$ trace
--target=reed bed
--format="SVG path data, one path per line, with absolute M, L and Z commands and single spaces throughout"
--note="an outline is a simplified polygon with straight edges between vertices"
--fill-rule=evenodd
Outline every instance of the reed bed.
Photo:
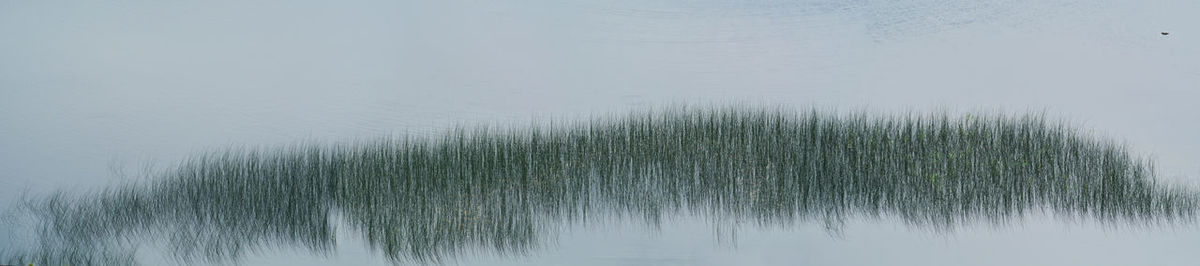
M 85 261 L 128 259 L 140 243 L 161 243 L 180 261 L 230 263 L 250 253 L 295 246 L 322 254 L 334 251 L 337 227 L 357 233 L 373 250 L 395 262 L 431 263 L 482 253 L 518 256 L 535 250 L 564 225 L 594 223 L 625 216 L 658 223 L 669 217 L 693 215 L 765 225 L 789 225 L 814 221 L 834 230 L 849 218 L 896 218 L 915 227 L 949 230 L 971 223 L 1007 223 L 1032 214 L 1049 214 L 1068 219 L 1088 219 L 1107 224 L 1154 225 L 1194 221 L 1196 192 L 1156 182 L 1150 162 L 1132 155 L 1125 147 L 1035 115 L 1009 116 L 997 114 L 952 116 L 948 114 L 887 116 L 741 107 L 681 108 L 519 129 L 458 128 L 435 138 L 391 138 L 348 144 L 305 143 L 285 147 L 230 149 L 200 153 L 158 174 L 154 182 L 113 188 L 87 196 L 53 196 L 29 201 L 29 209 L 41 222 L 42 248 L 0 257 L 11 263 L 54 264 L 53 255 Z

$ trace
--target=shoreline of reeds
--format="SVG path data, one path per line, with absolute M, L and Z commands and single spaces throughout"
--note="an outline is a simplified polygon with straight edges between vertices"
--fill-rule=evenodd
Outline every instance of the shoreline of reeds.
M 729 107 L 692 109 L 680 108 L 517 129 L 458 128 L 435 138 L 389 138 L 368 142 L 333 144 L 301 144 L 277 148 L 231 149 L 200 153 L 156 175 L 156 180 L 80 197 L 60 195 L 29 201 L 29 210 L 40 218 L 43 249 L 4 258 L 6 262 L 85 263 L 146 240 L 161 244 L 181 261 L 236 262 L 239 257 L 275 247 L 298 247 L 325 255 L 334 249 L 338 225 L 358 233 L 372 249 L 394 261 L 436 262 L 474 253 L 527 254 L 564 224 L 593 222 L 611 216 L 641 217 L 651 222 L 678 215 L 701 215 L 769 225 L 815 222 L 835 230 L 847 219 L 862 217 L 892 217 L 914 226 L 944 230 L 977 222 L 1002 223 L 1040 212 L 1113 224 L 1164 224 L 1193 221 L 1196 208 L 1195 190 L 1158 183 L 1150 161 L 1131 154 L 1126 147 L 1036 115 L 1008 116 L 997 114 L 951 116 L 947 114 L 893 116 Z M 38 254 L 59 254 L 68 260 L 55 260 Z

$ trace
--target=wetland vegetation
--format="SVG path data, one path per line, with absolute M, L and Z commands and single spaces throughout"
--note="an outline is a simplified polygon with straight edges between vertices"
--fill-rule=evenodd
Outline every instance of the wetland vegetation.
M 771 226 L 817 223 L 835 231 L 848 219 L 898 219 L 914 227 L 950 230 L 969 223 L 1008 223 L 1032 214 L 1049 214 L 1066 219 L 1087 219 L 1109 224 L 1155 225 L 1192 222 L 1196 209 L 1196 194 L 1193 189 L 1168 185 L 1155 179 L 1152 164 L 1118 144 L 1037 115 L 970 114 L 890 115 L 853 114 L 746 107 L 680 108 L 521 128 L 458 128 L 436 137 L 400 137 L 350 143 L 305 143 L 273 148 L 234 148 L 198 153 L 172 167 L 150 173 L 152 180 L 83 195 L 54 195 L 29 199 L 23 210 L 35 221 L 39 246 L 0 255 L 9 264 L 133 264 L 136 250 L 149 247 L 164 248 L 181 261 L 231 263 L 250 253 L 297 247 L 317 254 L 334 252 L 338 231 L 350 232 L 393 262 L 433 263 L 478 253 L 521 255 L 535 250 L 567 225 L 597 223 L 620 217 L 658 223 L 673 216 L 694 215 Z

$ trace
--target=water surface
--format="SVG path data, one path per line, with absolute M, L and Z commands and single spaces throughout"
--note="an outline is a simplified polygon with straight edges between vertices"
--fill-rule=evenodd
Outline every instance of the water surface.
M 822 110 L 823 116 L 836 117 L 863 112 L 873 121 L 946 113 L 952 121 L 975 115 L 1009 114 L 1016 119 L 1028 112 L 1045 114 L 1051 129 L 1060 125 L 1084 139 L 1114 146 L 1152 176 L 1151 196 L 1197 186 L 1200 175 L 1200 113 L 1192 99 L 1200 98 L 1200 46 L 1193 28 L 1200 2 L 1179 0 L 829 1 L 488 1 L 387 2 L 370 0 L 332 3 L 312 1 L 263 2 L 143 3 L 0 2 L 0 116 L 0 200 L 5 208 L 63 193 L 59 203 L 81 210 L 102 210 L 98 197 L 120 204 L 124 195 L 162 195 L 184 167 L 202 168 L 198 156 L 213 161 L 227 153 L 238 162 L 261 161 L 309 147 L 333 160 L 388 139 L 395 145 L 420 143 L 432 150 L 457 125 L 470 137 L 478 127 L 489 125 L 492 133 L 531 137 L 529 121 L 541 121 L 543 133 L 675 103 L 748 103 L 753 114 L 759 105 Z M 580 205 L 615 218 L 597 221 L 601 215 L 545 215 L 536 241 L 514 242 L 502 252 L 478 240 L 463 240 L 424 251 L 427 257 L 469 265 L 939 265 L 1189 265 L 1196 261 L 1200 231 L 1173 215 L 1125 216 L 1143 204 L 1107 209 L 1100 199 L 1088 199 L 1094 185 L 1065 188 L 1045 184 L 1076 202 L 1033 197 L 1024 208 L 967 209 L 976 215 L 938 221 L 905 218 L 938 215 L 898 209 L 846 207 L 840 221 L 818 212 L 796 210 L 795 223 L 759 222 L 751 210 L 724 210 L 732 215 L 716 215 L 717 206 L 761 206 L 742 202 L 707 207 L 683 203 L 659 206 L 661 220 L 646 219 L 645 210 L 595 202 Z M 313 196 L 310 215 L 333 214 L 284 231 L 253 234 L 240 251 L 171 245 L 171 240 L 219 236 L 212 222 L 196 221 L 191 229 L 164 227 L 158 222 L 191 217 L 147 209 L 146 221 L 81 235 L 79 241 L 117 241 L 110 255 L 131 247 L 115 236 L 157 236 L 159 241 L 138 247 L 137 260 L 150 265 L 205 264 L 175 261 L 180 252 L 196 258 L 241 258 L 245 265 L 387 265 L 390 259 L 381 249 L 389 241 L 368 242 L 364 228 L 345 225 L 344 203 Z M 0 226 L 0 251 L 40 250 L 38 222 L 17 219 L 15 226 Z M 780 176 L 779 167 L 737 165 L 754 173 L 719 174 L 736 168 L 708 168 L 710 177 Z M 643 165 L 646 176 L 680 175 L 674 165 Z M 677 154 L 675 158 L 727 163 L 734 159 Z M 323 223 L 333 224 L 327 235 L 305 233 Z M 663 195 L 665 204 L 685 201 L 677 194 Z M 408 252 L 396 252 L 402 261 L 420 260 Z M 1024 215 L 1008 215 L 998 210 L 1025 210 Z M 677 191 L 706 191 L 676 184 Z M 343 181 L 355 171 L 342 168 Z M 286 227 L 259 225 L 257 231 Z

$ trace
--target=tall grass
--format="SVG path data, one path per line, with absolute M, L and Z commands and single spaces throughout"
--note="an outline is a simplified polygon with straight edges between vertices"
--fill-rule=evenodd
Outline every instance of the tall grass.
M 323 254 L 336 248 L 335 226 L 341 225 L 363 238 L 370 247 L 393 261 L 435 262 L 476 253 L 519 255 L 534 250 L 561 226 L 629 216 L 653 222 L 676 215 L 700 215 L 768 225 L 819 222 L 834 230 L 849 218 L 894 217 L 914 226 L 947 230 L 973 222 L 1006 223 L 1033 213 L 1050 213 L 1063 218 L 1096 220 L 1103 223 L 1148 225 L 1192 221 L 1197 205 L 1194 191 L 1157 183 L 1149 163 L 1130 154 L 1124 147 L 1037 116 L 972 115 L 880 116 L 730 107 L 699 109 L 681 108 L 521 129 L 458 128 L 438 138 L 392 138 L 356 144 L 306 144 L 264 149 L 232 149 L 198 154 L 159 175 L 156 181 L 79 197 L 55 196 L 29 202 L 41 222 L 43 248 L 8 256 L 10 263 L 49 263 L 49 253 L 93 259 L 85 254 L 131 254 L 139 243 L 149 241 L 163 244 L 181 261 L 235 262 L 249 252 L 264 252 L 273 247 L 300 247 Z

